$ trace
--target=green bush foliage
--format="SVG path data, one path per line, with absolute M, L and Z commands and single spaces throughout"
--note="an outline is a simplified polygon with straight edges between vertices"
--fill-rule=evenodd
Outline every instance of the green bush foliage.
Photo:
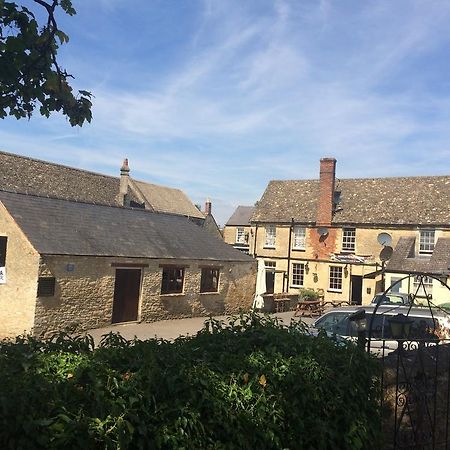
M 343 344 L 321 335 L 314 337 L 307 335 L 297 322 L 283 328 L 275 319 L 253 315 L 242 315 L 226 325 L 211 318 L 196 337 L 180 338 L 172 342 L 162 340 L 128 341 L 115 334 L 105 335 L 96 349 L 91 337 L 71 337 L 62 335 L 46 341 L 20 337 L 14 342 L 0 344 L 0 448 L 5 449 L 321 449 L 379 449 L 380 421 L 379 412 L 378 366 L 372 358 L 352 344 Z

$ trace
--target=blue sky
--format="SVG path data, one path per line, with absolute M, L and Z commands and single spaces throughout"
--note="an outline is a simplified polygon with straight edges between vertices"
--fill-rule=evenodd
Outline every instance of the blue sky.
M 202 203 L 209 195 L 218 222 L 223 224 L 238 204 L 252 204 L 259 199 L 270 179 L 318 178 L 319 157 L 335 156 L 338 178 L 449 174 L 450 148 L 450 2 L 437 0 L 314 0 L 239 0 L 74 0 L 77 16 L 59 18 L 60 27 L 70 36 L 70 42 L 60 49 L 61 65 L 75 76 L 73 87 L 89 90 L 94 94 L 93 123 L 73 129 L 64 118 L 56 114 L 47 119 L 36 115 L 29 121 L 9 118 L 0 122 L 0 149 L 117 176 L 123 157 L 129 157 L 132 176 L 138 179 L 180 188 L 188 194 L 194 203 Z

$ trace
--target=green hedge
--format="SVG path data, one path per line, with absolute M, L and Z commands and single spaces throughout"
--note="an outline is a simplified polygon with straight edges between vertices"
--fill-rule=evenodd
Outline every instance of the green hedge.
M 0 344 L 0 448 L 5 449 L 196 449 L 379 449 L 380 422 L 379 413 L 378 364 L 352 344 L 342 345 L 324 336 L 314 337 L 306 335 L 300 325 L 293 323 L 286 328 L 266 316 L 246 315 L 236 318 L 228 327 L 210 318 L 196 337 L 180 338 L 173 342 L 160 340 L 128 341 L 114 334 L 104 336 L 100 346 L 94 350 L 92 338 L 60 336 L 45 342 L 28 338 Z

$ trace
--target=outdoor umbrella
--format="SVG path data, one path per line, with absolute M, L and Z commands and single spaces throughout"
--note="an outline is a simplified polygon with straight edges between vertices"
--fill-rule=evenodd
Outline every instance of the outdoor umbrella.
M 252 309 L 262 309 L 264 306 L 264 299 L 262 295 L 266 292 L 266 276 L 265 265 L 264 260 L 260 259 L 258 261 L 257 279 L 256 282 L 256 287 L 254 299 Z

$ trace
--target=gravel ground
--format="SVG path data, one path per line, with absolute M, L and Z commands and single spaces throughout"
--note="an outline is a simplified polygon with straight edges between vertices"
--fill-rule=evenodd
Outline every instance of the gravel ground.
M 89 330 L 85 334 L 90 334 L 94 339 L 97 345 L 102 336 L 111 332 L 118 333 L 126 339 L 133 339 L 134 337 L 143 340 L 155 337 L 170 340 L 174 339 L 181 336 L 195 335 L 202 327 L 207 317 L 194 317 L 196 318 L 176 319 L 166 320 L 148 323 L 138 323 L 134 322 L 117 324 L 101 328 Z M 272 316 L 278 317 L 284 323 L 289 324 L 292 318 L 297 321 L 301 318 L 294 318 L 294 311 L 272 314 Z M 300 319 L 307 324 L 310 324 L 316 319 L 306 318 Z M 215 319 L 225 320 L 227 316 L 216 316 Z

